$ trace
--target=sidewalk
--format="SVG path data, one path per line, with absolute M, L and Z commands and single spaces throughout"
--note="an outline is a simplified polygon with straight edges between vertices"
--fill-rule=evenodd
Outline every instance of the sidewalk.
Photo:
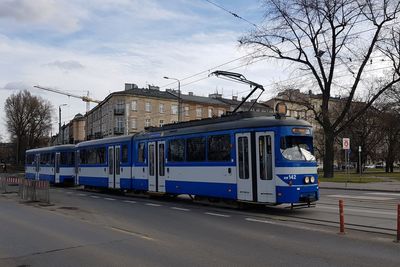
M 347 183 L 337 182 L 339 183 L 333 182 L 320 182 L 320 188 L 323 189 L 346 189 L 357 190 L 374 191 L 393 192 L 400 193 L 400 181 L 388 181 L 388 182 L 366 183 Z

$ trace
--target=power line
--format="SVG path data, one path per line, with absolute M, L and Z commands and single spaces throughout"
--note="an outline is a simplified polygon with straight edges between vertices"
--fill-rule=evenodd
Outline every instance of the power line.
M 244 21 L 249 24 L 259 29 L 257 25 L 254 23 L 242 17 L 236 13 L 233 12 L 227 9 L 220 5 L 209 0 L 204 0 L 207 2 L 228 13 L 236 18 L 237 18 Z

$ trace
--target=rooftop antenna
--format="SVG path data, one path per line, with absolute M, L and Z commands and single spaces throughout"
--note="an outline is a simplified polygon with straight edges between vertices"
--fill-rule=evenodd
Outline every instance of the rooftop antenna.
M 250 111 L 258 100 L 264 91 L 264 89 L 262 85 L 246 79 L 242 74 L 233 72 L 223 71 L 218 70 L 213 72 L 208 76 L 214 75 L 218 77 L 223 76 L 227 78 L 225 79 L 231 80 L 250 85 L 250 88 L 254 88 L 252 90 L 241 102 L 231 113 L 236 113 L 240 108 L 251 96 L 257 89 L 261 89 L 261 92 L 254 102 L 252 104 L 248 111 Z

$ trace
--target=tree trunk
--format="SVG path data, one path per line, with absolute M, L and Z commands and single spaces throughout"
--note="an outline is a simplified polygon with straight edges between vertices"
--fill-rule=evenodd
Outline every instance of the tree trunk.
M 324 166 L 323 165 L 324 177 L 327 178 L 332 178 L 334 175 L 333 165 L 334 161 L 334 137 L 333 133 L 332 133 L 325 131 L 325 139 L 324 143 L 325 145 L 325 150 L 323 162 Z

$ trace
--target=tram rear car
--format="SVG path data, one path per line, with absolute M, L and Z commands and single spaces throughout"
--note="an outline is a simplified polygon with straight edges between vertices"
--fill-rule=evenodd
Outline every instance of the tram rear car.
M 72 184 L 75 182 L 75 159 L 74 157 L 75 145 L 61 145 L 59 146 L 47 147 L 28 150 L 26 151 L 25 170 L 25 176 L 27 179 L 38 180 L 46 180 L 55 184 L 61 184 L 65 183 Z

